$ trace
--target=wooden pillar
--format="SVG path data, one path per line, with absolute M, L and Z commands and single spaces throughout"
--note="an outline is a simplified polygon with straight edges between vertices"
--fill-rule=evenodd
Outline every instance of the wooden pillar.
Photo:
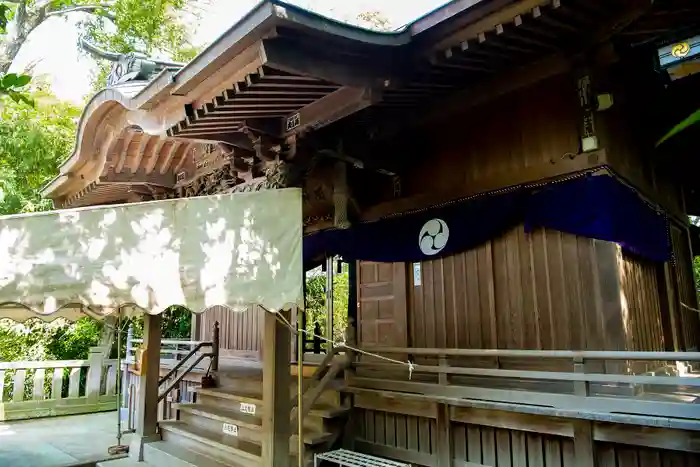
M 573 422 L 574 428 L 574 454 L 576 461 L 575 465 L 578 467 L 596 467 L 596 463 L 595 442 L 593 436 L 593 423 L 588 420 L 576 420 Z
M 144 314 L 143 344 L 144 350 L 143 364 L 139 381 L 139 385 L 136 397 L 136 413 L 135 418 L 136 432 L 132 439 L 130 447 L 130 457 L 139 461 L 143 461 L 143 445 L 161 439 L 157 433 L 159 382 L 160 352 L 162 315 L 156 315 Z
M 450 417 L 450 407 L 446 404 L 437 404 L 437 420 L 436 424 L 438 444 L 437 463 L 437 467 L 452 467 L 453 452 L 452 435 Z
M 279 321 L 274 313 L 264 312 L 263 341 L 265 345 L 263 353 L 263 404 L 264 408 L 262 421 L 263 437 L 262 453 L 263 467 L 287 466 L 290 462 L 290 441 L 291 430 L 290 423 L 291 401 L 290 395 L 291 379 L 290 365 L 291 353 L 290 330 Z M 280 311 L 287 319 L 290 315 L 289 311 Z
M 332 340 L 333 342 L 333 337 L 334 299 L 334 261 L 333 257 L 328 257 L 326 260 L 326 303 L 327 315 L 326 334 L 324 337 L 329 340 L 326 343 L 326 353 L 330 354 L 333 349 Z
M 577 467 L 595 467 L 596 463 L 595 448 L 595 442 L 593 436 L 593 425 L 591 421 L 587 420 L 573 420 L 574 430 L 574 450 Z M 582 397 L 588 397 L 590 393 L 589 383 L 586 381 L 576 381 L 574 384 L 574 395 Z M 584 359 L 578 357 L 574 359 L 574 373 L 586 374 L 586 363 Z

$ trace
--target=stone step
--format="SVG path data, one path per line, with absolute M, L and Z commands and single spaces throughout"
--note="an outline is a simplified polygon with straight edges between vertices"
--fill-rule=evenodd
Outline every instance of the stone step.
M 238 467 L 249 467 L 260 466 L 261 446 L 220 432 L 215 433 L 200 427 L 189 425 L 179 421 L 159 422 L 159 427 L 164 441 L 209 457 L 221 462 Z
M 229 467 L 230 464 L 217 461 L 211 458 L 192 450 L 181 447 L 167 441 L 160 441 L 144 445 L 144 460 L 156 466 L 181 467 Z
M 181 420 L 190 425 L 195 425 L 213 432 L 223 432 L 223 424 L 228 423 L 238 427 L 238 437 L 251 442 L 258 443 L 262 442 L 262 421 L 261 417 L 241 413 L 237 411 L 229 410 L 220 407 L 198 404 L 175 404 L 175 407 L 181 411 Z M 310 446 L 318 445 L 330 439 L 331 434 L 316 430 L 316 426 L 305 424 L 304 443 Z M 292 435 L 292 441 L 296 444 L 297 435 Z

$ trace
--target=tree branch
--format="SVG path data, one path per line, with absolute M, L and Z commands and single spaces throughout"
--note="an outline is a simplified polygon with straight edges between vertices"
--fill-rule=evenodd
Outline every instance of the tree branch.
M 83 5 L 47 12 L 46 17 L 63 15 L 75 12 L 83 12 L 91 14 L 97 14 L 101 10 L 105 10 L 101 15 L 109 19 L 114 22 L 116 19 L 116 15 L 106 12 L 106 10 L 114 5 L 113 3 L 105 3 L 103 4 L 87 5 Z

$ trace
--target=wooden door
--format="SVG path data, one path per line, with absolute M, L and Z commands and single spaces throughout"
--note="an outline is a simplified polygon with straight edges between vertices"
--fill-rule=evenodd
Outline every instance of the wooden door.
M 407 331 L 406 269 L 405 263 L 379 263 L 360 261 L 358 265 L 358 334 L 357 332 L 359 346 L 384 347 L 407 347 Z

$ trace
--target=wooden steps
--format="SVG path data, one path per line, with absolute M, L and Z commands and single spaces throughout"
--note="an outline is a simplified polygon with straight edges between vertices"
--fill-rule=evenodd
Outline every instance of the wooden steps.
M 238 403 L 243 403 L 254 404 L 262 415 L 262 394 L 251 392 L 237 392 L 227 388 L 195 388 L 194 391 L 197 392 L 199 400 L 203 403 L 210 401 L 214 398 L 221 399 L 226 399 Z M 341 405 L 339 398 L 339 392 L 342 388 L 336 386 L 323 393 L 317 402 L 312 408 L 310 414 L 324 418 L 335 418 L 347 412 L 348 408 Z
M 261 449 L 260 445 L 225 434 L 221 432 L 215 433 L 209 430 L 180 421 L 167 421 L 159 424 L 163 441 L 195 452 L 223 463 L 237 467 L 251 467 L 260 465 Z
M 144 450 L 144 459 L 148 464 L 180 467 L 220 467 L 224 465 L 236 467 L 259 467 L 262 463 L 262 444 L 264 436 L 262 422 L 265 411 L 262 396 L 262 382 L 252 370 L 223 379 L 219 388 L 195 388 L 197 402 L 173 404 L 173 409 L 178 411 L 179 420 L 158 423 L 162 441 L 147 446 Z M 305 465 L 311 465 L 313 453 L 329 450 L 339 438 L 345 425 L 348 408 L 342 405 L 341 391 L 344 381 L 338 380 L 324 390 L 304 421 Z M 296 433 L 290 437 L 290 467 L 297 467 L 296 457 L 298 438 Z M 296 383 L 290 385 L 290 399 L 296 395 Z M 294 425 L 292 431 L 297 431 Z
M 197 403 L 195 404 L 174 404 L 175 408 L 181 411 L 181 420 L 190 424 L 212 431 L 222 430 L 222 423 L 226 423 L 234 425 L 238 427 L 238 437 L 250 441 L 258 443 L 262 441 L 262 420 L 260 416 L 245 414 L 237 410 L 226 409 L 219 407 Z M 323 432 L 315 432 L 312 427 L 306 425 L 307 430 L 304 434 L 304 442 L 308 445 L 315 445 L 320 444 L 328 440 L 331 434 Z M 292 438 L 295 445 L 297 436 L 293 434 Z
M 151 443 L 144 446 L 144 459 L 150 464 L 157 466 L 180 467 L 227 467 L 231 464 L 220 462 L 197 452 L 165 441 Z

